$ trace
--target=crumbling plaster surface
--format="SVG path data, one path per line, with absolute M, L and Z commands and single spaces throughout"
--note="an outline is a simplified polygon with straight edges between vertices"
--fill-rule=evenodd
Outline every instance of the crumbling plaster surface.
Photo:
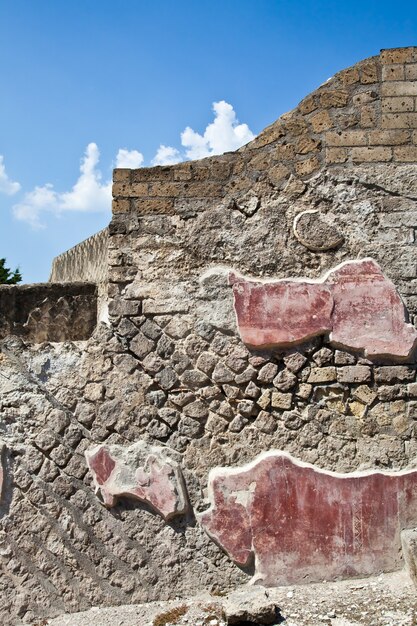
M 212 467 L 243 465 L 265 450 L 285 450 L 299 460 L 342 473 L 365 468 L 410 469 L 417 466 L 417 390 L 415 357 L 402 364 L 367 360 L 363 355 L 334 349 L 322 336 L 288 350 L 253 350 L 239 339 L 228 276 L 231 269 L 256 278 L 318 278 L 341 262 L 372 257 L 396 287 L 415 325 L 417 313 L 417 257 L 414 237 L 417 226 L 417 171 L 414 141 L 414 112 L 386 112 L 417 86 L 409 68 L 417 63 L 417 49 L 385 52 L 338 74 L 237 153 L 169 167 L 114 171 L 113 216 L 109 229 L 108 278 L 109 326 L 101 324 L 86 343 L 26 345 L 9 340 L 3 344 L 0 377 L 2 437 L 7 444 L 7 476 L 1 522 L 1 611 L 3 622 L 11 624 L 103 605 L 125 604 L 185 595 L 204 589 L 222 592 L 248 580 L 254 572 L 240 570 L 206 535 L 193 514 L 207 509 L 207 477 Z M 100 444 L 128 446 L 140 440 L 169 447 L 182 454 L 182 470 L 190 503 L 189 512 L 167 523 L 144 504 L 125 499 L 109 510 L 97 499 L 84 456 L 86 449 Z M 304 246 L 294 234 L 294 218 L 301 212 L 315 209 L 334 225 L 343 238 L 335 248 L 318 252 Z M 391 65 L 404 80 L 388 81 Z

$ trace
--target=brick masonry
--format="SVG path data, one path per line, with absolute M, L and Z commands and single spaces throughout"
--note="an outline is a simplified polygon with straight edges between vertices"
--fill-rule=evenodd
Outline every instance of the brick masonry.
M 257 279 L 317 279 L 342 262 L 371 257 L 397 288 L 415 325 L 417 314 L 417 259 L 415 237 L 417 222 L 416 131 L 413 127 L 416 48 L 386 51 L 338 74 L 237 152 L 173 166 L 114 171 L 113 210 L 108 243 L 108 275 L 109 325 L 100 325 L 89 341 L 33 344 L 8 337 L 2 342 L 0 388 L 6 452 L 0 535 L 0 611 L 4 623 L 29 622 L 98 605 L 120 604 L 187 595 L 204 588 L 220 594 L 253 575 L 250 565 L 241 571 L 207 536 L 194 516 L 208 508 L 207 479 L 212 467 L 244 465 L 266 450 L 284 450 L 299 460 L 329 471 L 346 472 L 365 468 L 391 470 L 410 469 L 417 458 L 417 391 L 415 354 L 401 362 L 366 358 L 360 350 L 336 349 L 323 335 L 288 349 L 256 349 L 246 346 L 239 337 L 228 278 L 230 269 Z M 109 509 L 95 496 L 93 478 L 86 465 L 85 451 L 99 445 L 128 447 L 143 439 L 150 445 L 166 445 L 179 454 L 190 508 L 167 523 L 149 505 L 123 497 Z M 300 213 L 316 210 L 318 233 L 294 233 L 294 220 Z M 321 229 L 333 226 L 330 249 Z

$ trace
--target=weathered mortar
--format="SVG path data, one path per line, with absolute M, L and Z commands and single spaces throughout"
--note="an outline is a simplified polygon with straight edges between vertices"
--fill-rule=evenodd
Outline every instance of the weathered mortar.
M 417 392 L 415 356 L 400 365 L 336 349 L 321 337 L 289 350 L 256 350 L 245 347 L 239 338 L 227 274 L 230 267 L 251 277 L 316 278 L 343 261 L 372 257 L 395 284 L 415 322 L 417 314 L 417 182 L 416 149 L 417 47 L 387 51 L 338 74 L 238 152 L 174 166 L 114 171 L 113 216 L 109 229 L 109 268 L 110 328 L 100 327 L 87 345 L 21 347 L 8 340 L 3 346 L 1 407 L 14 485 L 6 487 L 1 554 L 3 615 L 10 623 L 101 604 L 117 604 L 185 594 L 204 588 L 222 591 L 248 578 L 210 541 L 191 515 L 166 524 L 146 506 L 124 500 L 107 511 L 95 497 L 83 454 L 85 449 L 102 442 L 125 445 L 141 439 L 166 444 L 183 454 L 183 470 L 192 507 L 198 512 L 207 507 L 207 472 L 216 465 L 237 466 L 252 460 L 261 450 L 281 449 L 320 467 L 343 472 L 365 467 L 402 468 L 416 466 Z M 344 237 L 335 247 L 318 253 L 306 247 L 293 232 L 294 217 L 314 208 Z

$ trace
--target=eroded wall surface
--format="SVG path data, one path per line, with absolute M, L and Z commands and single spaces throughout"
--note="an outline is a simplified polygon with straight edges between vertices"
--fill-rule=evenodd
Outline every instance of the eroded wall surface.
M 18 616 L 26 620 L 92 606 L 133 602 L 189 594 L 200 589 L 223 591 L 250 578 L 255 572 L 253 561 L 239 568 L 211 539 L 197 519 L 209 507 L 208 474 L 215 466 L 240 468 L 264 451 L 279 450 L 325 471 L 384 470 L 413 470 L 417 459 L 417 389 L 414 338 L 417 309 L 417 261 L 415 235 L 417 224 L 417 111 L 417 48 L 390 50 L 339 73 L 238 152 L 175 166 L 114 171 L 113 216 L 109 229 L 108 285 L 110 326 L 100 325 L 88 343 L 26 346 L 7 340 L 2 350 L 1 403 L 6 452 L 1 545 L 3 612 L 12 623 Z M 368 258 L 378 266 L 391 287 L 375 296 L 370 309 L 369 290 L 352 289 L 352 306 L 343 309 L 354 322 L 356 310 L 374 332 L 379 316 L 384 328 L 404 329 L 412 345 L 388 347 L 383 354 L 330 338 L 330 329 L 288 342 L 256 346 L 243 342 L 235 311 L 231 274 L 255 281 L 285 281 L 317 284 L 332 269 Z M 180 514 L 163 516 L 145 500 L 145 487 L 152 491 L 152 467 L 161 467 L 152 449 L 162 444 L 180 456 L 181 473 L 190 505 Z M 84 455 L 102 443 L 107 448 L 96 477 L 116 500 L 102 504 Z M 128 451 L 139 440 L 151 450 L 134 472 Z M 375 520 L 365 531 L 380 533 Z M 359 526 L 367 520 L 359 515 L 354 518 Z M 333 330 L 336 312 L 328 315 Z M 285 579 L 285 563 L 278 575 Z M 343 290 L 339 282 L 331 293 Z

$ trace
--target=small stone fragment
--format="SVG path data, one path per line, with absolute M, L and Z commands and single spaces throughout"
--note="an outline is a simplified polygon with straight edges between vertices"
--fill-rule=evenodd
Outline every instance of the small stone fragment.
M 152 340 L 147 338 L 140 330 L 135 337 L 130 341 L 130 349 L 139 359 L 143 359 L 155 348 L 155 344 Z
M 248 419 L 239 414 L 238 413 L 229 425 L 229 430 L 236 433 L 240 432 L 248 422 Z
M 375 367 L 374 374 L 376 383 L 388 383 L 399 382 L 412 381 L 415 377 L 415 370 L 409 367 L 405 366 L 383 366 L 379 367 Z
M 197 401 L 191 403 L 186 405 L 183 409 L 183 413 L 188 416 L 199 421 L 203 421 L 207 416 L 209 411 L 206 405 L 202 402 L 197 400 Z
M 302 354 L 298 352 L 295 352 L 284 357 L 284 362 L 288 370 L 293 373 L 297 373 L 305 364 L 307 362 L 307 358 Z
M 206 375 L 210 376 L 212 372 L 218 361 L 218 357 L 213 354 L 209 352 L 202 352 L 198 358 L 196 364 L 197 369 L 203 371 Z
M 257 377 L 258 382 L 265 383 L 271 383 L 277 374 L 278 370 L 278 366 L 274 363 L 268 362 L 259 370 Z
M 338 382 L 345 383 L 362 383 L 367 382 L 371 380 L 371 370 L 369 366 L 355 365 L 357 366 L 349 366 L 341 367 L 337 369 L 337 378 Z
M 212 376 L 213 380 L 218 383 L 229 383 L 234 381 L 235 377 L 234 373 L 223 363 L 221 361 L 216 364 Z
M 270 434 L 276 430 L 277 424 L 275 420 L 271 414 L 266 411 L 262 410 L 258 415 L 256 419 L 253 424 L 257 428 L 263 432 Z
M 367 408 L 366 405 L 358 401 L 352 401 L 347 404 L 352 415 L 359 418 L 363 418 L 366 413 Z
M 210 412 L 210 413 L 205 426 L 205 430 L 213 434 L 218 434 L 225 431 L 228 427 L 228 423 L 225 419 L 214 413 Z
M 320 368 L 324 365 L 329 364 L 332 362 L 333 358 L 333 351 L 325 347 L 323 347 L 318 351 L 313 354 L 313 359 L 317 364 Z
M 312 368 L 309 375 L 308 379 L 308 383 L 320 383 L 331 382 L 336 380 L 336 368 L 332 366 L 327 367 L 322 367 Z
M 307 383 L 301 383 L 296 391 L 296 395 L 302 399 L 306 400 L 310 397 L 312 389 L 312 385 Z
M 337 350 L 336 349 L 334 358 L 335 360 L 335 364 L 338 365 L 353 365 L 356 363 L 356 359 L 352 354 L 345 352 Z
M 261 390 L 258 388 L 252 380 L 247 386 L 244 392 L 244 395 L 251 398 L 255 399 L 259 397 Z
M 271 400 L 271 390 L 265 390 L 257 401 L 257 403 L 262 409 L 266 409 L 270 404 Z
M 257 374 L 257 370 L 251 365 L 249 365 L 243 372 L 235 376 L 234 381 L 238 384 L 242 384 L 247 383 L 251 380 L 254 380 Z
M 273 381 L 273 385 L 279 390 L 284 392 L 288 391 L 294 387 L 297 383 L 297 377 L 293 373 L 286 369 L 279 372 Z
M 292 394 L 290 393 L 273 392 L 271 398 L 271 403 L 272 407 L 282 409 L 290 409 L 292 404 Z
M 360 385 L 360 386 L 352 390 L 352 396 L 365 404 L 370 405 L 377 398 L 377 394 L 367 385 Z
M 181 380 L 184 385 L 191 388 L 195 388 L 210 384 L 210 380 L 203 372 L 194 369 L 190 369 L 185 371 L 181 376 Z
M 238 403 L 237 408 L 240 413 L 245 417 L 249 417 L 253 414 L 254 408 L 254 402 L 250 400 L 243 400 Z

